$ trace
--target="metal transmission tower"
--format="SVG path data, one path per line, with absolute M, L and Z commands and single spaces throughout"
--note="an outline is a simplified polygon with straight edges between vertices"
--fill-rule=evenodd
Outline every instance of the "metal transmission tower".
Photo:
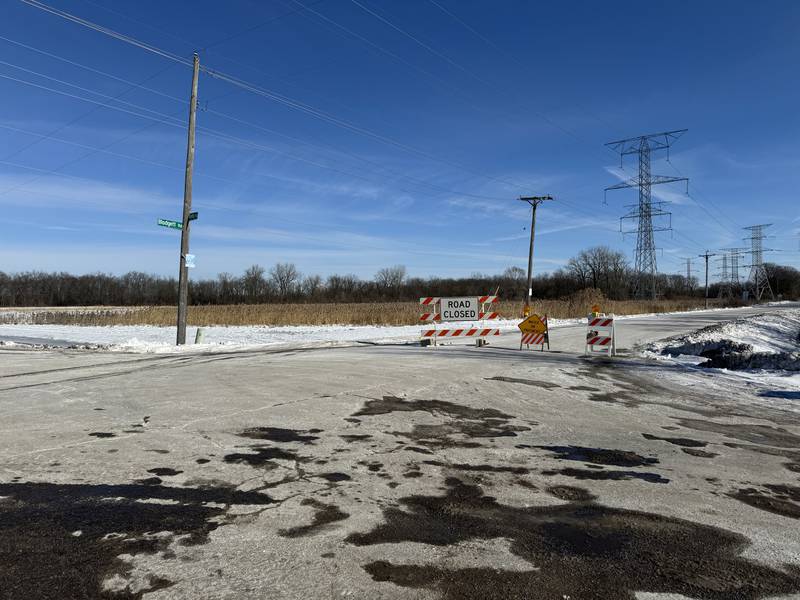
M 672 143 L 688 130 L 686 129 L 646 135 L 612 142 L 605 145 L 620 154 L 621 166 L 624 155 L 639 154 L 639 167 L 638 176 L 609 187 L 604 191 L 635 187 L 639 188 L 639 205 L 634 205 L 629 213 L 621 218 L 621 230 L 625 233 L 634 233 L 622 230 L 622 220 L 635 219 L 638 225 L 635 230 L 637 234 L 635 265 L 634 296 L 656 298 L 657 271 L 654 232 L 671 230 L 671 213 L 663 210 L 663 202 L 652 203 L 651 189 L 653 185 L 682 181 L 686 181 L 688 190 L 688 178 L 651 175 L 651 151 L 668 150 Z M 665 216 L 670 217 L 668 226 L 654 226 L 653 218 Z
M 743 250 L 742 248 L 726 248 L 721 250 L 727 254 L 722 254 L 722 267 L 719 297 L 739 297 L 741 285 L 739 278 L 739 257 Z
M 693 286 L 692 273 L 692 263 L 691 265 L 692 257 L 685 257 L 686 265 L 686 282 L 685 280 L 686 287 L 686 293 L 691 294 Z
M 729 272 L 729 254 L 723 254 L 721 258 L 721 263 L 720 284 L 718 296 L 720 298 L 730 298 L 733 294 L 730 275 Z
M 760 301 L 766 292 L 769 294 L 770 299 L 775 299 L 769 283 L 767 273 L 763 263 L 763 240 L 766 236 L 763 233 L 764 228 L 771 226 L 771 224 L 762 224 L 743 228 L 752 232 L 750 238 L 743 238 L 751 242 L 751 267 L 748 284 L 756 300 Z

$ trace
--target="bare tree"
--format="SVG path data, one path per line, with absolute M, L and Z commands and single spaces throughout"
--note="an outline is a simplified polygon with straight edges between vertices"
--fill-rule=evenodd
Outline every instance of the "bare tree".
M 526 277 L 526 272 L 521 268 L 517 266 L 512 266 L 505 269 L 503 273 L 503 277 L 510 280 L 517 282 L 523 281 Z
M 304 278 L 301 288 L 304 295 L 309 299 L 316 299 L 322 290 L 323 286 L 322 280 L 319 275 L 311 275 Z
M 248 268 L 243 275 L 241 281 L 243 289 L 246 299 L 250 302 L 255 302 L 263 298 L 266 294 L 267 283 L 264 277 L 265 269 L 259 265 L 255 264 Z
M 276 288 L 281 300 L 286 300 L 291 294 L 295 292 L 298 283 L 300 279 L 300 274 L 293 263 L 277 263 L 270 271 L 270 277 Z
M 403 265 L 396 265 L 394 266 L 380 269 L 376 274 L 374 278 L 377 285 L 383 294 L 397 294 L 406 276 L 406 267 Z

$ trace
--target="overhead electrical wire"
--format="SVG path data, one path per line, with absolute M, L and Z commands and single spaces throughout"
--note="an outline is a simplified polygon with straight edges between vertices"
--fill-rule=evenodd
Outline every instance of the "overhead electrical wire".
M 438 157 L 392 138 L 359 126 L 307 104 L 217 70 L 202 66 L 202 69 L 207 75 L 284 105 L 347 130 L 398 148 L 404 151 L 469 173 L 475 176 L 515 187 L 521 184 L 509 180 L 479 172 L 463 164 Z M 55 8 L 36 0 L 19 0 L 29 5 L 116 39 L 186 66 L 190 66 L 192 61 L 176 54 Z M 355 0 L 350 1 L 388 25 L 402 33 L 442 59 L 466 72 L 470 73 L 485 84 L 492 85 L 469 70 L 410 34 Z M 385 53 L 386 50 L 323 15 L 297 0 L 290 0 L 305 10 L 315 14 Z M 227 139 L 252 146 L 253 142 L 242 140 L 224 133 L 210 131 Z M 389 52 L 392 57 L 412 67 L 417 67 L 393 53 Z M 574 137 L 574 133 L 553 124 Z M 452 15 L 437 3 L 431 0 L 436 6 Z M 3 76 L 7 79 L 16 79 Z M 698 203 L 706 211 L 705 207 Z

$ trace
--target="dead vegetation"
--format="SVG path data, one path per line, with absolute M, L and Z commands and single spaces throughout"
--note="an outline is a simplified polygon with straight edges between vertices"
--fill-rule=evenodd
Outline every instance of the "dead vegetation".
M 369 303 L 303 303 L 216 305 L 190 306 L 188 316 L 189 325 L 196 326 L 226 325 L 231 326 L 262 325 L 278 326 L 301 325 L 410 325 L 419 324 L 420 305 L 415 302 L 373 302 Z M 0 311 L 0 323 L 83 325 L 87 326 L 138 325 L 173 326 L 176 320 L 176 309 L 172 306 L 144 306 L 140 307 L 114 307 L 7 309 Z M 534 301 L 534 311 L 552 318 L 573 318 L 586 316 L 592 304 L 599 303 L 605 312 L 621 315 L 680 311 L 703 308 L 703 301 L 698 299 L 643 301 L 612 301 L 584 294 L 577 294 L 569 299 Z M 522 315 L 523 302 L 503 302 L 495 306 L 504 317 L 516 318 Z

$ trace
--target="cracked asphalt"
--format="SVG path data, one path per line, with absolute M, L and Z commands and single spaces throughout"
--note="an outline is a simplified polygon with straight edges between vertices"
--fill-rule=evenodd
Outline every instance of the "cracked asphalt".
M 763 397 L 764 390 L 736 379 L 637 358 L 633 349 L 640 343 L 768 308 L 634 319 L 618 322 L 620 356 L 612 361 L 582 357 L 583 327 L 554 329 L 551 352 L 519 352 L 517 336 L 505 336 L 486 348 L 394 345 L 148 356 L 79 351 L 0 351 L 0 599 L 122 598 L 171 599 L 413 598 L 700 599 L 800 598 L 800 412 L 795 400 Z

